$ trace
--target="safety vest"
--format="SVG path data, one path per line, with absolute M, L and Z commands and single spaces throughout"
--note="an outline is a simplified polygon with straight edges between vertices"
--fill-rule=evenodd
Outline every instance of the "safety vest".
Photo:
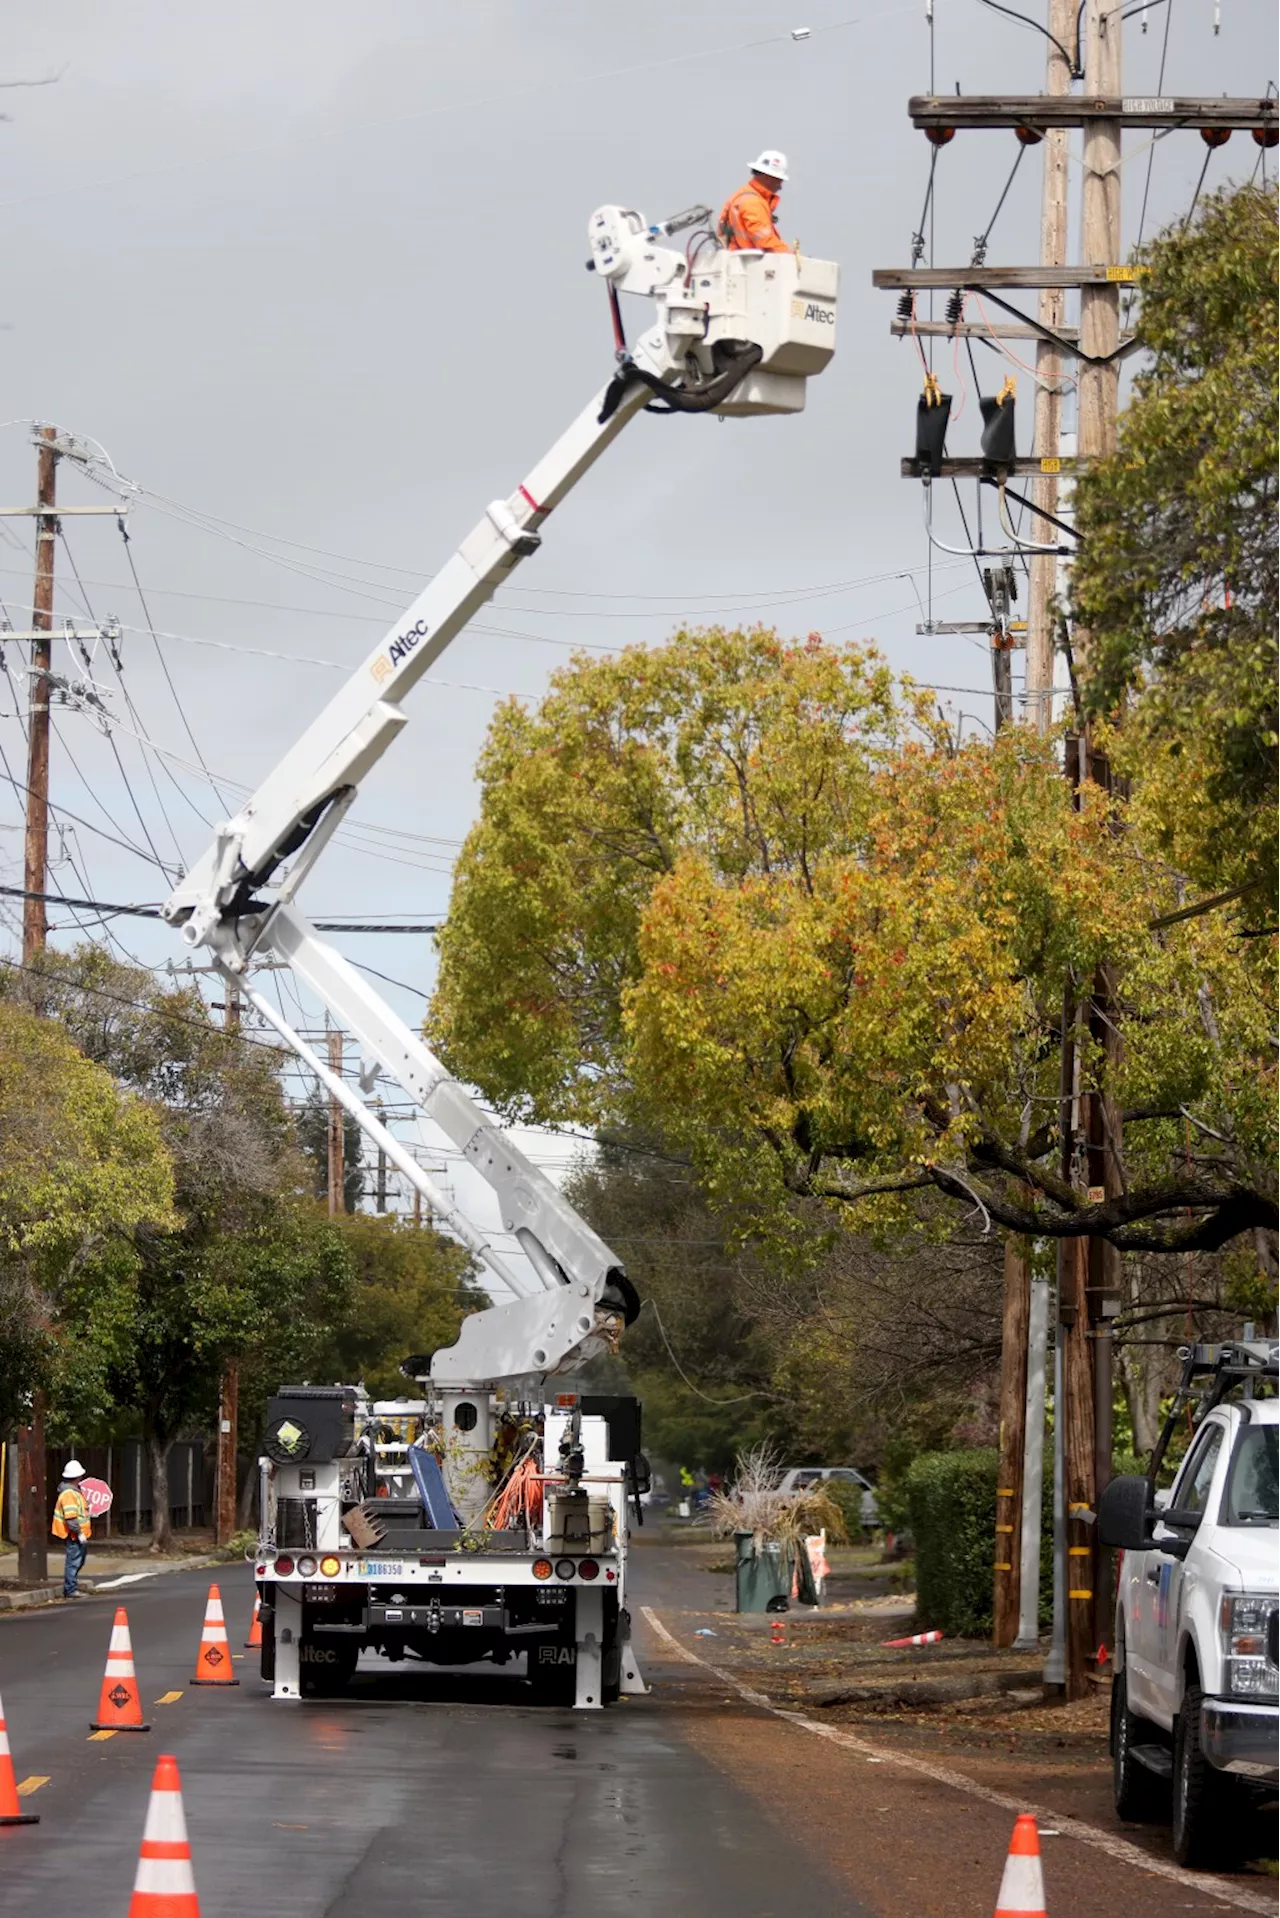
M 91 1535 L 91 1521 L 86 1500 L 77 1485 L 65 1482 L 60 1488 L 56 1499 L 52 1523 L 52 1534 L 59 1539 L 65 1539 L 71 1536 L 68 1527 L 68 1521 L 78 1521 L 80 1538 L 87 1541 Z
M 791 251 L 777 232 L 775 221 L 779 195 L 770 193 L 753 179 L 729 197 L 721 211 L 718 226 L 719 237 L 730 250 Z

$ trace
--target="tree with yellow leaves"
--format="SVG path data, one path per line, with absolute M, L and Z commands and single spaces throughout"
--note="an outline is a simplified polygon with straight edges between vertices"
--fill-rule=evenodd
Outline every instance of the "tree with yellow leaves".
M 1181 901 L 1178 876 L 1125 820 L 1126 801 L 1092 786 L 1073 797 L 1050 746 L 1018 729 L 959 750 L 872 650 L 714 629 L 680 633 L 665 647 L 567 666 L 535 714 L 510 704 L 497 715 L 481 762 L 482 808 L 459 865 L 429 1029 L 454 1068 L 510 1113 L 550 1122 L 636 1118 L 688 1153 L 716 1202 L 766 1238 L 794 1233 L 798 1200 L 818 1199 L 850 1224 L 905 1222 L 911 1193 L 933 1188 L 984 1219 L 1040 1237 L 1097 1236 L 1131 1250 L 1215 1249 L 1245 1230 L 1275 1228 L 1270 991 L 1254 955 L 1221 913 L 1152 930 Z M 1102 1089 L 1125 1116 L 1120 1195 L 1100 1202 L 1059 1175 L 1063 980 L 1085 985 L 1105 966 L 1117 982 L 1125 1046 L 1112 1062 L 1087 1028 L 1073 1033 L 1081 1090 Z

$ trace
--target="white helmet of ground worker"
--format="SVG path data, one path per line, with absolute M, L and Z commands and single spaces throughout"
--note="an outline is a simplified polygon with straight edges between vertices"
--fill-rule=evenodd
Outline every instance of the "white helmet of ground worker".
M 766 149 L 750 164 L 753 173 L 766 175 L 783 182 L 789 179 L 786 155 L 776 150 Z
M 63 1480 L 78 1480 L 86 1476 L 85 1468 L 79 1460 L 73 1458 L 67 1462 L 62 1471 Z

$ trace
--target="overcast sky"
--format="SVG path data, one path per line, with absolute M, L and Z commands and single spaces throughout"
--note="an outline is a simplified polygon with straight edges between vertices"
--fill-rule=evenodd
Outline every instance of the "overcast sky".
M 649 0 L 646 6 L 388 0 L 362 9 L 319 0 L 225 0 L 218 7 L 9 0 L 2 62 L 0 326 L 0 505 L 29 504 L 35 493 L 29 419 L 91 437 L 151 496 L 130 514 L 131 549 L 177 699 L 166 682 L 114 520 L 67 519 L 58 558 L 58 616 L 115 614 L 123 624 L 124 688 L 101 650 L 92 666 L 114 720 L 111 740 L 81 711 L 58 714 L 51 792 L 65 810 L 53 877 L 65 893 L 156 902 L 168 889 L 155 863 L 194 859 L 225 811 L 193 764 L 253 786 L 456 545 L 494 496 L 506 496 L 612 370 L 604 289 L 584 273 L 586 219 L 597 204 L 621 200 L 656 219 L 698 200 L 718 206 L 761 146 L 782 146 L 792 162 L 780 220 L 785 237 L 842 265 L 838 353 L 800 418 L 769 421 L 639 418 L 548 526 L 543 549 L 411 697 L 409 733 L 364 786 L 352 828 L 325 855 L 303 901 L 311 912 L 436 917 L 447 909 L 450 863 L 475 811 L 472 768 L 497 696 L 536 696 L 573 647 L 659 642 L 679 618 L 774 621 L 784 633 L 876 639 L 896 667 L 948 689 L 943 700 L 989 724 L 989 664 L 981 644 L 917 636 L 926 581 L 920 488 L 896 476 L 911 442 L 920 371 L 909 344 L 889 337 L 894 296 L 871 290 L 872 267 L 908 264 L 930 151 L 906 119 L 906 97 L 929 89 L 930 44 L 923 5 Z M 1263 0 L 1223 0 L 1217 38 L 1212 0 L 1170 0 L 1126 25 L 1125 92 L 1181 93 L 1262 93 L 1276 75 L 1275 8 Z M 1044 40 L 973 0 L 935 0 L 936 91 L 1039 91 Z M 959 135 L 938 163 L 935 263 L 967 262 L 1017 152 L 1011 132 Z M 1187 208 L 1206 154 L 1195 133 L 1174 133 L 1153 147 L 1146 232 Z M 1040 164 L 1024 160 L 988 249 L 992 264 L 1036 258 Z M 0 520 L 0 594 L 17 629 L 30 624 L 31 522 Z M 425 992 L 432 976 L 429 940 L 349 938 L 349 954 Z M 938 618 L 977 618 L 985 611 L 972 565 L 938 559 L 931 584 Z M 10 775 L 23 778 L 21 649 L 10 644 L 0 734 Z M 126 919 L 114 936 L 151 965 L 182 956 L 166 930 Z M 6 883 L 21 884 L 20 802 L 0 787 L 0 858 Z M 1131 135 L 1125 174 L 1126 240 L 1135 237 L 1149 172 L 1143 136 Z M 1253 169 L 1258 150 L 1241 134 L 1209 161 L 1208 186 Z M 62 504 L 107 500 L 63 462 Z M 1019 385 L 1019 450 L 1030 450 L 1031 381 Z M 951 449 L 978 450 L 973 393 Z M 977 365 L 986 392 L 1009 370 L 985 351 Z M 397 1009 L 416 1022 L 423 999 L 396 989 Z

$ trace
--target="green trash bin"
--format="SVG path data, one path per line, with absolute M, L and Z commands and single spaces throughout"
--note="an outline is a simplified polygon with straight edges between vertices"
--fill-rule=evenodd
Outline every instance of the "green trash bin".
M 739 1613 L 760 1613 L 788 1609 L 791 1578 L 790 1562 L 779 1543 L 766 1541 L 760 1551 L 756 1548 L 755 1535 L 748 1530 L 734 1533 L 736 1594 L 735 1610 Z

